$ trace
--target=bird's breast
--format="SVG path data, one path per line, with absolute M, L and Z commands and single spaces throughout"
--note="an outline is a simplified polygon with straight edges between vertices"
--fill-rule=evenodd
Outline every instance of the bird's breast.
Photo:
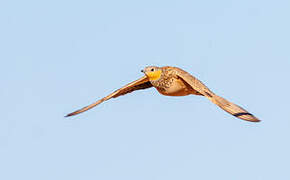
M 169 80 L 164 86 L 156 87 L 157 91 L 163 95 L 170 96 L 185 96 L 191 94 L 190 91 L 184 83 L 184 82 L 179 79 L 174 79 L 176 78 Z

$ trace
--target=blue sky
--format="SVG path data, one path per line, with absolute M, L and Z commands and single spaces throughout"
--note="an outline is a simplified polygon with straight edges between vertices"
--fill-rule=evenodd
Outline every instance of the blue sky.
M 193 179 L 252 180 L 290 179 L 290 148 L 289 139 L 290 135 L 289 100 L 290 55 L 289 51 L 290 33 L 290 1 L 277 0 L 273 1 L 257 0 L 233 1 L 229 0 L 213 1 L 127 1 L 54 1 L 12 1 L 0 1 L 0 58 L 1 62 L 0 81 L 1 116 L 0 123 L 0 179 L 10 180 L 23 179 L 35 180 L 66 179 L 76 180 L 83 179 L 121 180 L 176 179 L 189 180 Z M 251 123 L 234 118 L 221 110 L 204 98 L 195 96 L 179 97 L 167 97 L 159 95 L 155 89 L 140 91 L 109 101 L 81 115 L 71 118 L 63 118 L 66 114 L 91 103 L 118 88 L 142 76 L 141 69 L 149 65 L 166 65 L 177 66 L 191 73 L 200 79 L 216 93 L 244 107 L 261 119 L 262 123 Z

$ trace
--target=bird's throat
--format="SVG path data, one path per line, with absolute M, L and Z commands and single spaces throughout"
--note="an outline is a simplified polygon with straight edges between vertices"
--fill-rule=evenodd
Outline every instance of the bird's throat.
M 146 75 L 148 76 L 149 80 L 154 81 L 154 80 L 158 80 L 161 76 L 162 71 L 160 70 L 156 70 L 158 71 L 151 72 L 147 72 Z

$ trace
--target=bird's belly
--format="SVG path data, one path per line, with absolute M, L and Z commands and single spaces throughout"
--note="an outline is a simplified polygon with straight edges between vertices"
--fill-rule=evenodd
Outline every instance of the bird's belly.
M 184 83 L 178 80 L 174 80 L 176 81 L 173 81 L 169 87 L 163 88 L 157 88 L 158 92 L 162 94 L 162 95 L 171 96 L 185 96 L 191 94 L 189 89 L 184 85 Z

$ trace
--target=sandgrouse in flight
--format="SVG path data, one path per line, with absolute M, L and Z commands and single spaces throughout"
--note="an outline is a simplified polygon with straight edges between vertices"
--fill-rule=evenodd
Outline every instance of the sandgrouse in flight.
M 184 96 L 193 94 L 194 95 L 199 95 L 207 97 L 209 100 L 227 112 L 238 118 L 248 121 L 255 122 L 261 121 L 255 117 L 255 116 L 239 106 L 215 94 L 199 80 L 190 74 L 179 68 L 167 66 L 163 67 L 150 66 L 141 71 L 146 75 L 141 78 L 135 81 L 130 83 L 123 87 L 117 90 L 105 97 L 90 105 L 69 114 L 65 117 L 76 115 L 83 112 L 88 110 L 103 102 L 107 100 L 121 96 L 134 91 L 148 88 L 155 87 L 160 94 L 168 96 Z

